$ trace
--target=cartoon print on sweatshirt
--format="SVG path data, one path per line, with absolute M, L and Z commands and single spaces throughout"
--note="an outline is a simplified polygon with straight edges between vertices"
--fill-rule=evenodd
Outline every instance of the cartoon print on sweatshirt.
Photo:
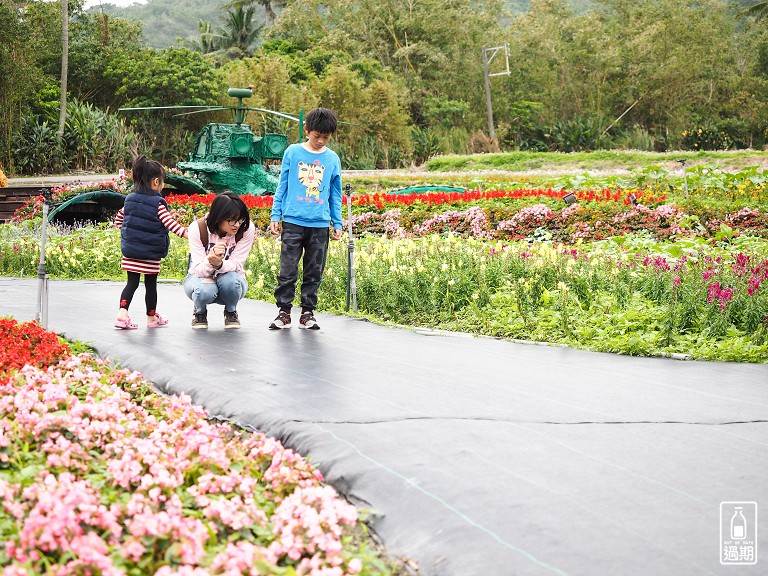
M 319 160 L 315 160 L 313 164 L 309 164 L 302 161 L 298 161 L 298 179 L 300 183 L 306 187 L 305 196 L 308 197 L 313 196 L 318 199 L 320 195 L 319 185 L 321 185 L 325 168 L 326 167 L 320 164 Z

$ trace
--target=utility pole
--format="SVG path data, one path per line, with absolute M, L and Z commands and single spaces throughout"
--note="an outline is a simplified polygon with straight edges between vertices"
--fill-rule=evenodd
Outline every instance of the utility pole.
M 482 55 L 486 96 L 486 100 L 489 130 L 489 134 L 491 138 L 495 138 L 495 132 L 492 107 L 492 102 L 490 80 L 491 76 L 510 75 L 509 64 L 509 51 L 508 44 L 489 48 L 482 46 Z M 493 59 L 500 50 L 504 50 L 505 61 L 506 67 L 504 71 L 493 73 L 489 72 L 491 63 Z

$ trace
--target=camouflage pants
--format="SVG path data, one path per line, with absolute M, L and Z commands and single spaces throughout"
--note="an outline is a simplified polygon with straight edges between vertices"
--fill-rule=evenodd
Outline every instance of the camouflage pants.
M 319 287 L 321 282 L 326 260 L 329 241 L 329 227 L 313 228 L 284 222 L 282 227 L 281 244 L 280 269 L 277 277 L 278 283 L 275 293 L 276 305 L 281 308 L 290 310 L 295 296 L 295 287 L 298 277 L 298 270 L 299 260 L 303 258 L 303 274 L 301 288 L 301 304 L 302 310 L 314 310 L 317 305 Z

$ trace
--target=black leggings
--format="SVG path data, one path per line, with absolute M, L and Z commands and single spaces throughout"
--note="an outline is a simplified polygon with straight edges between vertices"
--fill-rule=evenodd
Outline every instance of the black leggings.
M 157 303 L 157 274 L 144 274 L 144 280 L 146 291 L 145 299 L 147 314 L 149 316 L 154 316 Z M 120 304 L 120 308 L 128 309 L 135 293 L 139 286 L 141 274 L 139 273 L 127 271 L 127 283 L 121 295 Z

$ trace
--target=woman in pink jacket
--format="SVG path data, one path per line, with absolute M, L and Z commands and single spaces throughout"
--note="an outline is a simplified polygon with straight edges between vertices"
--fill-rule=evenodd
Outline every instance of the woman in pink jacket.
M 241 327 L 236 306 L 248 290 L 244 266 L 253 245 L 254 229 L 251 225 L 247 208 L 242 200 L 233 192 L 220 193 L 214 200 L 209 212 L 205 217 L 192 223 L 188 230 L 190 249 L 190 266 L 184 284 L 185 293 L 194 302 L 193 329 L 204 329 L 208 327 L 207 312 L 208 303 L 224 304 L 224 329 L 235 329 Z

